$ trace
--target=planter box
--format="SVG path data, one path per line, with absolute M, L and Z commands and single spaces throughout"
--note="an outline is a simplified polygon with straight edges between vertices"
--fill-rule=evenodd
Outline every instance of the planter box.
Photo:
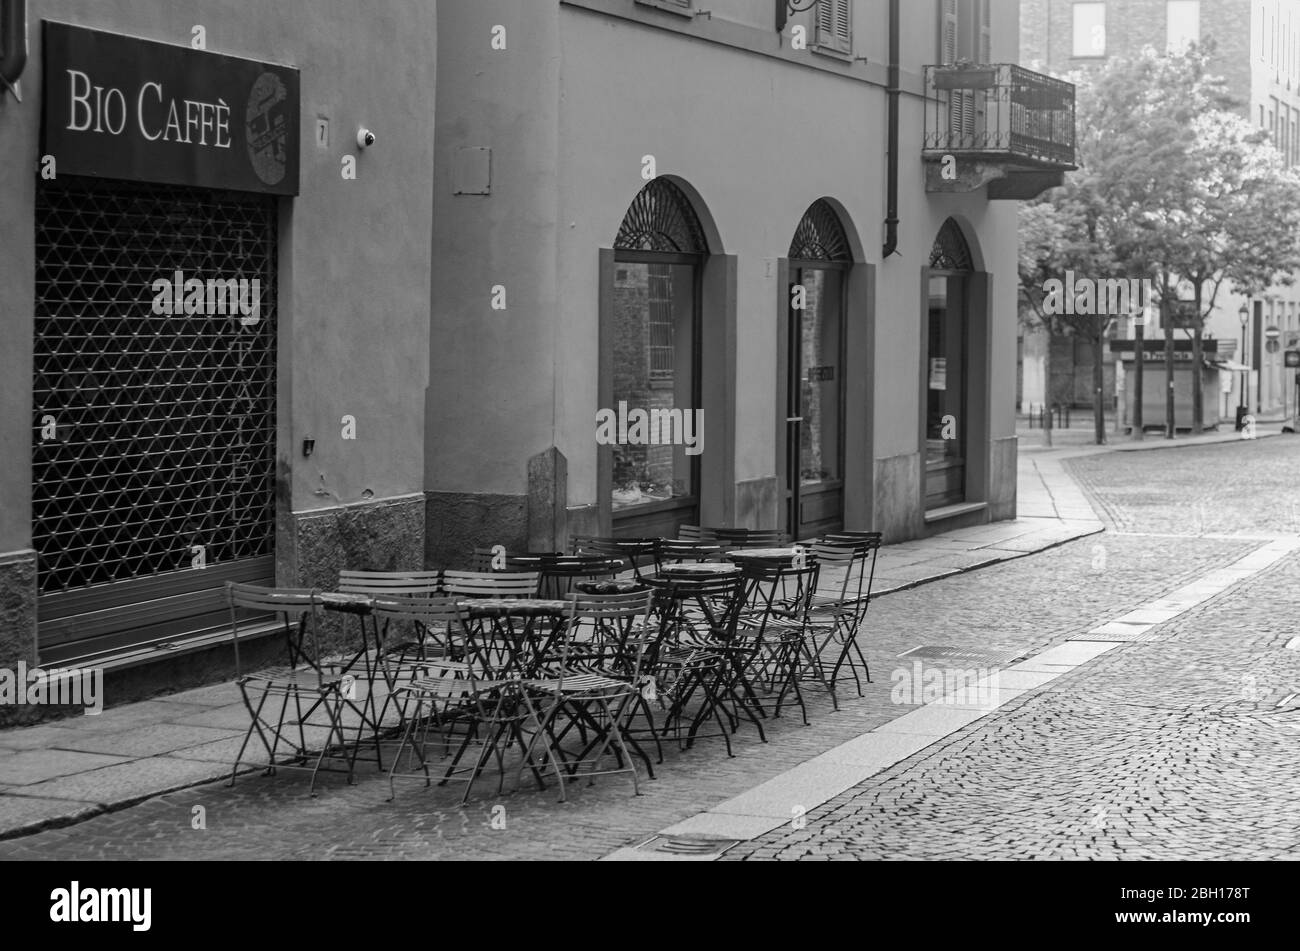
M 958 90 L 989 89 L 995 87 L 997 75 L 997 67 L 953 67 L 937 69 L 934 75 L 935 88 L 939 90 Z

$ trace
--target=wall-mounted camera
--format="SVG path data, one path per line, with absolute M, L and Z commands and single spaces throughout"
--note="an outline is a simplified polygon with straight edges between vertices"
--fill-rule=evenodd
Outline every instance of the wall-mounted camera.
M 370 130 L 362 127 L 357 134 L 357 142 L 358 146 L 364 149 L 374 146 L 376 142 L 376 135 Z

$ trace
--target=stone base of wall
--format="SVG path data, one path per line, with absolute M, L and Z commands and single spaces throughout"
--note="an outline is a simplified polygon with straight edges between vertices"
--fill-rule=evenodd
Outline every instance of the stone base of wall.
M 1018 471 L 1018 437 L 1013 436 L 994 441 L 991 446 L 991 483 L 989 503 L 989 516 L 992 521 L 1014 520 L 1017 516 Z
M 886 544 L 892 544 L 921 537 L 924 533 L 924 521 L 923 502 L 920 496 L 922 458 L 919 454 L 914 453 L 883 459 L 877 459 L 875 463 L 875 530 L 882 533 Z
M 37 589 L 37 556 L 33 550 L 0 555 L 0 667 L 13 669 L 20 660 L 34 666 L 36 659 Z
M 425 518 L 425 563 L 429 569 L 469 569 L 474 549 L 501 545 L 512 551 L 526 551 L 529 543 L 527 496 L 489 495 L 431 492 L 426 495 Z
M 736 483 L 735 496 L 735 526 L 756 529 L 783 529 L 782 521 L 778 479 L 774 476 L 765 478 Z
M 339 570 L 387 571 L 422 570 L 425 562 L 425 501 L 422 496 L 294 515 L 296 578 L 281 579 L 287 586 L 337 591 Z M 327 616 L 319 627 L 327 643 L 333 646 L 343 633 L 343 618 Z

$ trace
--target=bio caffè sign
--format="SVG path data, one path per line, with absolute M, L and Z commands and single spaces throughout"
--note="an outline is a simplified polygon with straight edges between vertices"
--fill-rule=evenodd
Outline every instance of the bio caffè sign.
M 58 173 L 285 195 L 299 194 L 300 77 L 297 69 L 46 21 L 44 25 L 44 154 L 53 158 Z

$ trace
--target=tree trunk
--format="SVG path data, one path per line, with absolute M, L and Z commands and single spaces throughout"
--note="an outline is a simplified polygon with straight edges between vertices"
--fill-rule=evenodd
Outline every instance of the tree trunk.
M 1093 352 L 1094 416 L 1096 445 L 1106 445 L 1104 356 L 1106 335 L 1104 325 L 1100 325 L 1093 339 Z
M 1202 378 L 1203 348 L 1202 285 L 1199 281 L 1195 288 L 1195 299 L 1196 315 L 1193 328 L 1192 372 L 1192 409 L 1193 413 L 1192 430 L 1193 435 L 1200 435 L 1203 431 L 1202 421 L 1204 415 Z
M 1052 346 L 1055 335 L 1051 326 L 1044 322 L 1047 337 L 1044 362 L 1045 383 L 1044 388 L 1044 422 L 1045 444 L 1049 448 L 1053 446 L 1052 378 Z
M 1166 422 L 1166 439 L 1174 439 L 1176 435 L 1174 364 L 1175 357 L 1174 332 L 1172 310 L 1167 301 L 1162 301 L 1162 320 L 1165 338 L 1165 350 Z
M 1134 374 L 1132 386 L 1132 404 L 1133 408 L 1131 418 L 1132 438 L 1137 441 L 1143 441 L 1144 435 L 1143 402 L 1145 325 L 1145 314 L 1144 319 L 1136 324 L 1134 345 L 1135 349 L 1135 357 Z

